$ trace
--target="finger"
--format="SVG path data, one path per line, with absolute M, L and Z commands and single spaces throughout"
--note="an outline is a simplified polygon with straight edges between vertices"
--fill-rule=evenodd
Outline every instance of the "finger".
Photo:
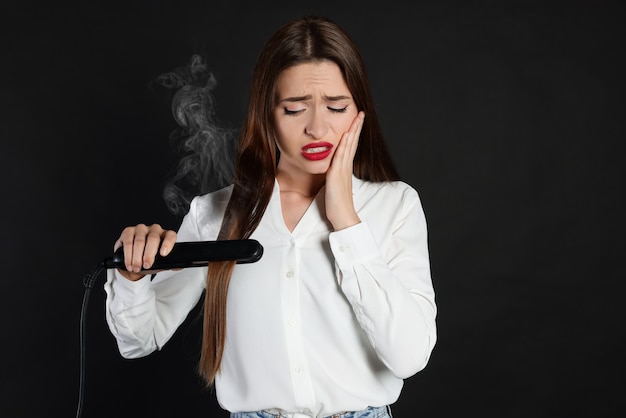
M 123 243 L 120 235 L 120 239 L 119 237 L 114 244 L 113 251 L 114 252 L 121 247 L 122 247 Z
M 177 237 L 177 233 L 171 230 L 166 230 L 163 236 L 163 239 L 161 244 L 160 253 L 161 256 L 167 256 L 175 244 Z
M 338 146 L 336 153 L 336 157 L 338 161 L 344 164 L 351 164 L 355 156 L 358 145 L 358 141 L 363 124 L 364 112 L 360 111 L 352 122 L 348 131 L 343 134 Z
M 148 233 L 148 228 L 145 224 L 140 224 L 135 227 L 135 233 L 132 245 L 129 249 L 130 257 L 130 267 L 129 271 L 137 273 L 142 269 L 143 263 L 144 252 L 146 244 L 146 240 Z M 126 252 L 126 245 L 123 250 Z
M 154 224 L 149 227 L 147 232 L 145 245 L 143 253 L 142 265 L 143 269 L 149 269 L 153 264 L 157 253 L 161 245 L 161 240 L 162 236 L 165 232 L 161 226 L 157 224 Z
M 355 117 L 350 127 L 348 132 L 358 138 L 359 135 L 362 127 L 365 116 L 364 112 L 360 111 Z
M 360 111 L 355 118 L 352 124 L 348 133 L 348 137 L 346 154 L 346 158 L 349 158 L 351 162 L 355 155 L 357 150 L 364 119 L 364 112 Z
M 136 227 L 126 227 L 122 232 L 119 237 L 114 246 L 114 251 L 121 247 L 123 248 L 124 260 L 124 264 L 128 271 L 132 271 L 132 264 L 133 246 L 135 237 L 135 233 Z

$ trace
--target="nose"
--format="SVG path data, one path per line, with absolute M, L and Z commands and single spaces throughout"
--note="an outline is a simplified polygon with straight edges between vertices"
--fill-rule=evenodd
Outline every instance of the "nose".
M 310 114 L 310 116 L 305 126 L 305 134 L 313 138 L 318 139 L 323 138 L 326 134 L 328 130 L 328 124 L 325 115 L 321 112 L 317 110 L 313 110 Z

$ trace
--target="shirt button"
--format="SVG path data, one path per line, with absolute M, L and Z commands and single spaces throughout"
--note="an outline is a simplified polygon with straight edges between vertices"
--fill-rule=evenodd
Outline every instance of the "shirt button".
M 293 271 L 290 270 L 286 272 L 286 277 L 288 278 L 292 278 L 294 275 Z
M 289 325 L 294 326 L 296 324 L 296 320 L 293 318 L 292 318 L 288 321 Z
M 300 374 L 302 372 L 302 368 L 299 366 L 295 366 L 294 371 L 296 372 L 294 373 Z
M 346 251 L 346 248 L 342 245 L 339 246 L 339 251 L 343 253 L 344 252 Z

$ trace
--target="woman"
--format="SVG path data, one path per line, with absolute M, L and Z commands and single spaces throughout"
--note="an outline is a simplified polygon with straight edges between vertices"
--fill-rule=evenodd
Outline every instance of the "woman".
M 204 293 L 204 327 L 200 371 L 208 385 L 215 384 L 218 401 L 234 418 L 290 416 L 387 417 L 389 405 L 398 399 L 404 380 L 426 366 L 436 339 L 434 294 L 430 277 L 425 220 L 417 192 L 399 180 L 385 146 L 376 117 L 362 60 L 350 37 L 334 23 L 320 18 L 303 18 L 283 26 L 270 39 L 261 52 L 253 76 L 249 109 L 240 137 L 234 184 L 226 189 L 195 198 L 177 233 L 163 230 L 159 225 L 128 227 L 122 233 L 114 248 L 123 246 L 127 271 L 109 271 L 107 283 L 107 320 L 123 355 L 130 358 L 144 356 L 164 345 Z M 199 268 L 158 273 L 152 281 L 146 274 L 158 252 L 166 257 L 176 241 L 185 241 L 256 238 L 264 247 L 264 255 L 258 263 L 237 265 L 233 262 L 212 263 L 207 271 Z

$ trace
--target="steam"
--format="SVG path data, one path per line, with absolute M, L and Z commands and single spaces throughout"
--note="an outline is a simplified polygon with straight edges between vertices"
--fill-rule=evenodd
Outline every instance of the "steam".
M 174 215 L 183 215 L 187 213 L 193 197 L 223 188 L 231 183 L 234 175 L 234 159 L 236 143 L 236 131 L 225 127 L 218 122 L 215 111 L 215 100 L 212 93 L 217 83 L 201 56 L 193 54 L 188 65 L 158 76 L 153 82 L 170 90 L 175 90 L 171 104 L 173 116 L 179 127 L 169 135 L 170 144 L 179 157 L 179 161 L 165 182 L 163 196 L 167 207 Z

